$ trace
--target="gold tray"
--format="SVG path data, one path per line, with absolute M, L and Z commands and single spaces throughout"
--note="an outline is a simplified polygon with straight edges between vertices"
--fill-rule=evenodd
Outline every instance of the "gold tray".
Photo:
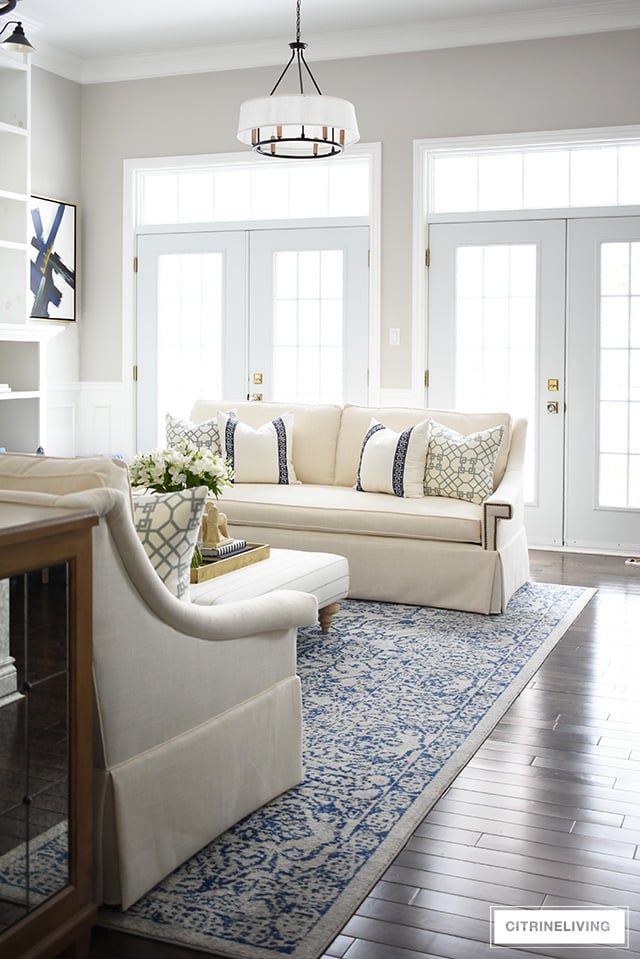
M 190 569 L 190 580 L 192 584 L 199 583 L 235 570 L 243 568 L 257 562 L 268 558 L 270 554 L 270 545 L 249 543 L 250 549 L 235 555 L 227 556 L 201 566 Z

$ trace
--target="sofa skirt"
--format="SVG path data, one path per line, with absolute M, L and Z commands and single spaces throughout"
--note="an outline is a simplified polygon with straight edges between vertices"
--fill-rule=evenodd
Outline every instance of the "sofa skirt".
M 283 548 L 331 552 L 345 556 L 349 562 L 350 580 L 349 598 L 422 605 L 488 614 L 503 612 L 511 596 L 529 577 L 529 562 L 526 536 L 523 528 L 498 551 L 486 550 L 475 544 L 404 539 L 347 533 L 269 528 L 234 523 L 233 534 L 253 542 L 267 542 L 275 548 Z

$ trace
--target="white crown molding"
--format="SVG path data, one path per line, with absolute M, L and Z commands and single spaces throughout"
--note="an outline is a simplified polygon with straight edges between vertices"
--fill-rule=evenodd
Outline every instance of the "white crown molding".
M 548 38 L 640 28 L 640 0 L 599 0 L 574 6 L 556 6 L 549 9 L 463 18 L 422 21 L 417 23 L 321 34 L 309 38 L 309 62 L 381 55 L 465 46 Z M 138 55 L 106 57 L 83 60 L 49 44 L 40 32 L 33 64 L 78 82 L 87 84 L 269 66 L 283 65 L 288 56 L 286 40 L 216 45 Z

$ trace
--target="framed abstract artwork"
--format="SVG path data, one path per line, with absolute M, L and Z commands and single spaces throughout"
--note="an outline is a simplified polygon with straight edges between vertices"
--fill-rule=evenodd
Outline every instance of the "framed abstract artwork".
M 33 298 L 30 316 L 34 318 L 70 321 L 76 321 L 76 205 L 52 199 L 32 196 L 30 212 L 31 216 L 30 287 Z

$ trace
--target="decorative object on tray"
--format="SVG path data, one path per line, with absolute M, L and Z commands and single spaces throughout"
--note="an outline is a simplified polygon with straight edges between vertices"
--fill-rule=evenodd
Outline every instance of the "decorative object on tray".
M 223 556 L 211 562 L 196 566 L 192 564 L 190 571 L 190 582 L 194 584 L 243 568 L 259 561 L 269 558 L 270 552 L 270 545 L 248 543 L 245 547 L 228 556 Z
M 213 496 L 209 496 L 205 504 L 202 522 L 202 542 L 201 546 L 204 556 L 204 550 L 209 550 L 218 549 L 233 544 L 234 540 L 229 534 L 227 524 L 227 519 L 226 515 L 218 510 L 217 504 Z

